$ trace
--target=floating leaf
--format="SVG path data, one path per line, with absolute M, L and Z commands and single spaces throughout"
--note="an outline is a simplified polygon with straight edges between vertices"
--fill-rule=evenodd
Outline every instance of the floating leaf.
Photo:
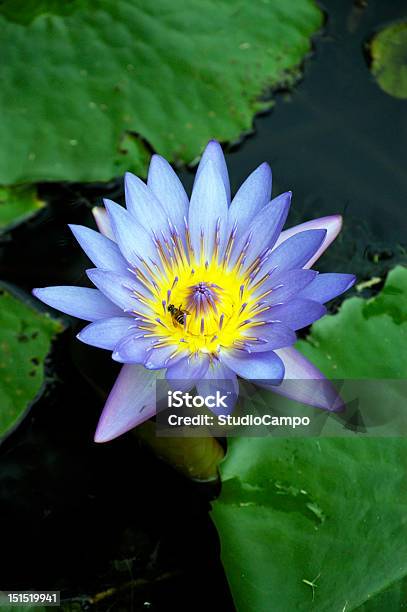
M 407 440 L 400 438 L 360 438 L 282 439 L 265 437 L 229 439 L 227 457 L 221 465 L 222 494 L 213 505 L 213 518 L 220 534 L 223 561 L 238 612 L 285 612 L 289 610 L 329 612 L 336 610 L 352 611 L 363 605 L 363 612 L 376 612 L 401 599 L 403 590 L 402 580 L 407 574 L 407 489 L 404 484 L 407 476 Z M 397 267 L 388 277 L 383 291 L 371 300 L 352 298 L 344 302 L 338 314 L 326 317 L 314 325 L 308 342 L 299 343 L 300 350 L 309 357 L 328 375 L 347 378 L 368 377 L 407 377 L 407 324 L 406 319 L 407 269 Z
M 223 484 L 221 498 L 214 504 L 213 517 L 221 536 L 222 557 L 237 609 L 246 612 L 259 612 L 297 610 L 309 611 L 314 607 L 320 612 L 354 609 L 407 573 L 407 532 L 405 522 L 407 502 L 407 490 L 405 486 L 407 442 L 395 439 L 303 439 L 241 438 L 230 440 L 227 458 L 221 469 Z
M 4 187 L 0 186 L 0 232 L 13 227 L 19 223 L 29 218 L 39 210 L 45 206 L 44 202 L 38 199 L 35 188 L 31 186 L 26 186 Z
M 0 4 L 1 52 L 1 103 L 0 182 L 7 184 L 24 181 L 56 180 L 92 181 L 109 179 L 130 168 L 140 173 L 145 171 L 150 146 L 171 161 L 193 161 L 209 139 L 234 140 L 252 127 L 253 114 L 272 104 L 258 100 L 267 88 L 294 82 L 299 65 L 310 49 L 310 36 L 321 26 L 322 14 L 313 0 L 269 0 L 261 2 L 241 2 L 202 0 L 181 1 L 161 0 L 151 3 L 140 0 L 99 0 L 90 4 L 81 0 L 69 3 L 69 9 L 61 8 L 62 3 L 49 0 L 24 2 L 8 0 Z
M 331 379 L 356 378 L 407 378 L 407 268 L 399 266 L 388 275 L 384 289 L 378 296 L 366 301 L 358 297 L 352 298 L 344 301 L 338 314 L 318 320 L 312 327 L 312 332 L 306 341 L 300 341 L 296 347 Z
M 371 70 L 381 88 L 387 93 L 395 97 L 404 99 L 407 98 L 407 22 L 392 25 L 385 28 L 373 37 L 370 46 L 370 50 L 372 61 L 371 66 Z
M 38 395 L 44 383 L 44 360 L 49 351 L 53 337 L 62 330 L 62 324 L 48 315 L 35 310 L 15 297 L 6 288 L 0 288 L 0 438 L 12 431 L 20 421 L 32 402 Z

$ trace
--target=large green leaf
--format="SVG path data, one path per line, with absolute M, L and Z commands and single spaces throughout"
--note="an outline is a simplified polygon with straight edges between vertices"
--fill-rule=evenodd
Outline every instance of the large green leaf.
M 44 383 L 44 360 L 50 349 L 51 342 L 54 336 L 62 330 L 62 324 L 46 314 L 38 312 L 12 295 L 9 291 L 2 287 L 0 293 L 0 438 L 15 428 L 32 402 L 38 395 Z
M 237 609 L 246 612 L 285 612 L 297 610 L 325 612 L 348 612 L 362 606 L 362 611 L 399 610 L 405 589 L 403 579 L 407 574 L 407 441 L 401 438 L 361 438 L 281 439 L 265 437 L 229 439 L 227 458 L 221 465 L 222 490 L 220 498 L 213 504 L 213 518 L 221 537 L 222 557 Z M 327 374 L 336 377 L 407 377 L 407 320 L 407 269 L 396 268 L 389 276 L 381 294 L 369 301 L 356 298 L 345 301 L 339 313 L 325 318 L 313 326 L 309 342 L 301 342 L 298 347 Z
M 150 3 L 139 0 L 74 0 L 65 11 L 57 1 L 25 2 L 8 0 L 0 4 L 1 54 L 0 112 L 2 136 L 0 144 L 0 183 L 65 179 L 79 181 L 107 180 L 129 168 L 141 173 L 145 171 L 149 146 L 173 161 L 195 159 L 209 139 L 232 140 L 251 128 L 254 113 L 272 104 L 258 101 L 266 88 L 293 82 L 298 74 L 299 64 L 310 49 L 310 37 L 321 25 L 322 15 L 313 0 L 264 0 L 256 2 L 237 2 L 233 0 L 159 0 Z
M 20 222 L 29 218 L 45 205 L 43 201 L 39 200 L 37 197 L 35 188 L 31 186 L 4 187 L 0 186 L 0 233 L 15 226 Z
M 390 25 L 375 35 L 370 44 L 370 51 L 372 60 L 371 67 L 372 72 L 381 88 L 387 93 L 398 98 L 407 98 L 407 22 Z
M 404 440 L 358 439 L 285 440 L 266 438 L 241 438 L 230 440 L 227 458 L 221 470 L 223 485 L 221 497 L 215 504 L 212 515 L 220 532 L 223 561 L 238 611 L 248 612 L 282 612 L 314 609 L 323 612 L 352 610 L 407 573 L 407 496 L 406 479 L 407 445 Z M 311 582 L 317 585 L 312 589 Z

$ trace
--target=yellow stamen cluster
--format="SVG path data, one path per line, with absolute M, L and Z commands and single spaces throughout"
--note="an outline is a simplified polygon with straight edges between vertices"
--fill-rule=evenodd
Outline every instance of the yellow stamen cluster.
M 139 325 L 146 335 L 158 338 L 155 347 L 173 345 L 175 353 L 179 350 L 187 350 L 189 354 L 203 352 L 214 355 L 223 347 L 245 348 L 245 342 L 256 341 L 256 328 L 265 323 L 255 317 L 267 309 L 254 294 L 259 285 L 253 279 L 253 265 L 247 270 L 242 270 L 242 256 L 239 256 L 233 266 L 230 265 L 230 253 L 233 242 L 232 234 L 223 256 L 218 261 L 218 250 L 216 244 L 210 261 L 205 261 L 203 256 L 198 262 L 194 255 L 187 232 L 185 247 L 177 232 L 172 232 L 172 245 L 156 240 L 157 251 L 160 256 L 160 265 L 153 266 L 144 261 L 144 271 L 137 269 L 136 273 L 139 279 L 153 294 L 151 298 L 139 297 L 140 301 L 151 308 L 152 313 L 148 315 L 135 311 L 142 320 Z

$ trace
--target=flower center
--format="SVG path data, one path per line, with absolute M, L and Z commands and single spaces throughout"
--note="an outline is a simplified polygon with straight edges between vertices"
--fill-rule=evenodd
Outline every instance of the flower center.
M 172 238 L 175 245 L 169 257 L 157 240 L 157 249 L 161 256 L 161 265 L 153 269 L 149 266 L 150 289 L 153 293 L 153 298 L 145 300 L 154 311 L 154 316 L 144 316 L 140 313 L 136 313 L 142 321 L 139 325 L 148 336 L 157 337 L 156 347 L 170 345 L 174 346 L 174 351 L 185 349 L 192 354 L 200 351 L 214 355 L 223 347 L 245 348 L 247 341 L 256 342 L 255 328 L 265 322 L 256 320 L 256 316 L 266 309 L 262 306 L 250 270 L 243 272 L 238 262 L 230 268 L 225 256 L 219 262 L 216 251 L 210 261 L 197 261 L 191 249 L 184 249 L 181 240 L 176 235 Z M 147 279 L 140 271 L 136 270 L 140 280 Z

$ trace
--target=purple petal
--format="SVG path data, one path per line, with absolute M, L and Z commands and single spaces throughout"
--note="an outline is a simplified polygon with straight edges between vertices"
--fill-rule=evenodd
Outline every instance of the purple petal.
M 98 267 L 103 269 L 110 270 L 125 274 L 127 273 L 128 264 L 122 255 L 119 248 L 116 243 L 99 233 L 89 228 L 83 226 L 70 224 L 69 226 L 74 235 L 81 247 L 92 262 Z
M 247 349 L 250 353 L 270 351 L 276 349 L 289 346 L 296 342 L 296 335 L 292 329 L 281 323 L 275 322 L 248 328 L 244 335 L 251 337 L 257 337 L 256 341 L 245 340 L 245 344 L 247 345 Z
M 327 233 L 325 229 L 319 230 L 309 230 L 295 234 L 283 242 L 276 248 L 272 252 L 261 269 L 260 274 L 264 274 L 275 269 L 275 274 L 287 270 L 297 268 L 303 268 L 316 252 L 324 241 Z
M 204 377 L 208 369 L 209 363 L 209 356 L 200 352 L 198 355 L 189 356 L 183 358 L 173 365 L 168 368 L 166 372 L 166 380 L 170 383 L 172 388 L 177 390 L 186 391 L 192 388 L 200 380 Z
M 160 347 L 155 347 L 149 350 L 148 354 L 146 355 L 144 364 L 146 368 L 156 370 L 165 368 L 171 366 L 181 359 L 186 355 L 186 352 L 175 345 L 172 344 Z M 157 339 L 155 339 L 156 343 Z
M 181 182 L 169 163 L 162 157 L 158 155 L 153 155 L 149 167 L 147 184 L 153 193 L 159 200 L 167 216 L 176 227 L 179 232 L 183 232 L 184 226 L 184 217 L 186 218 L 188 214 L 189 199 Z
M 244 351 L 227 349 L 222 349 L 221 354 L 221 359 L 230 369 L 243 378 L 254 380 L 262 380 L 266 381 L 270 384 L 279 384 L 284 376 L 284 367 L 283 363 L 276 353 L 272 351 L 260 353 L 249 354 Z
M 316 278 L 298 294 L 298 297 L 309 299 L 322 303 L 326 302 L 346 291 L 355 284 L 356 277 L 351 274 L 329 273 L 324 273 L 316 276 Z
M 100 206 L 92 207 L 92 213 L 98 228 L 101 234 L 114 241 L 115 240 L 113 232 L 109 218 L 105 208 Z
M 33 294 L 44 303 L 62 312 L 75 317 L 89 321 L 95 321 L 99 319 L 104 319 L 122 314 L 119 308 L 104 296 L 99 290 L 90 288 L 70 286 L 55 286 L 53 287 L 39 288 L 33 289 Z
M 220 361 L 218 360 L 211 362 L 206 373 L 203 378 L 198 381 L 196 385 L 198 394 L 204 397 L 211 395 L 216 395 L 217 391 L 226 396 L 225 402 L 228 408 L 210 408 L 213 413 L 219 415 L 226 415 L 232 412 L 238 398 L 239 392 L 239 385 L 236 374 Z
M 130 430 L 153 416 L 156 412 L 156 390 L 155 385 L 158 375 L 138 365 L 124 365 L 114 385 L 105 405 L 97 427 L 94 440 L 98 443 L 109 441 Z
M 128 211 L 121 206 L 109 200 L 104 200 L 105 205 L 108 212 L 114 234 L 117 242 L 124 258 L 132 265 L 136 267 L 140 265 L 140 259 L 153 260 L 158 259 L 157 251 L 151 236 L 132 216 Z
M 287 239 L 299 232 L 303 232 L 304 230 L 319 229 L 325 229 L 327 232 L 326 236 L 322 244 L 316 252 L 307 263 L 304 267 L 311 268 L 312 266 L 335 239 L 339 233 L 342 227 L 342 218 L 339 214 L 320 218 L 303 223 L 288 229 L 282 232 L 274 247 L 276 248 Z
M 125 311 L 147 312 L 151 312 L 151 309 L 138 299 L 134 293 L 136 291 L 144 294 L 145 290 L 143 286 L 134 279 L 115 273 L 96 268 L 94 269 L 86 270 L 87 275 L 94 285 L 115 304 Z
M 121 363 L 140 364 L 144 364 L 147 352 L 151 347 L 152 344 L 158 340 L 153 337 L 145 337 L 142 332 L 135 330 L 136 332 L 121 339 L 119 341 L 114 348 L 112 356 L 113 359 Z
M 282 383 L 277 387 L 272 387 L 266 384 L 261 384 L 260 386 L 299 402 L 305 404 L 332 411 L 337 411 L 343 408 L 343 402 L 337 392 L 332 383 L 323 375 L 321 371 L 317 368 L 297 350 L 292 347 L 281 349 L 276 351 L 283 362 L 285 367 L 285 377 Z
M 213 140 L 209 142 L 204 151 L 195 176 L 195 183 L 196 183 L 204 167 L 208 161 L 211 161 L 222 179 L 224 186 L 228 204 L 230 201 L 230 185 L 227 167 L 224 155 L 220 144 L 216 141 Z
M 293 330 L 297 330 L 309 325 L 326 314 L 326 308 L 321 304 L 312 300 L 300 299 L 295 298 L 284 304 L 273 306 L 272 310 L 267 312 L 267 318 L 272 321 L 279 321 L 283 323 Z
M 84 328 L 81 331 L 77 336 L 79 340 L 89 345 L 104 349 L 113 350 L 116 344 L 125 336 L 129 333 L 129 329 L 134 322 L 134 319 L 130 317 L 125 317 L 113 317 L 106 319 L 102 319 L 88 325 Z
M 246 267 L 261 253 L 267 249 L 267 247 L 272 248 L 279 235 L 287 217 L 291 200 L 291 192 L 287 192 L 275 198 L 260 210 L 260 211 L 254 218 L 246 231 L 237 231 L 235 243 L 233 247 L 231 260 L 232 267 L 240 256 L 244 251 Z
M 235 225 L 239 228 L 246 228 L 255 216 L 271 199 L 272 179 L 272 175 L 270 167 L 267 163 L 263 163 L 253 172 L 249 176 L 241 186 L 233 199 L 229 209 L 228 228 L 228 235 Z
M 189 227 L 191 235 L 191 239 L 195 255 L 199 258 L 201 251 L 201 235 L 203 232 L 204 258 L 210 261 L 215 245 L 215 238 L 217 227 L 219 234 L 219 253 L 223 251 L 224 244 L 226 236 L 227 224 L 228 207 L 225 189 L 220 175 L 212 161 L 208 160 L 195 183 L 192 194 L 189 211 Z
M 161 236 L 161 231 L 169 231 L 168 220 L 168 216 L 160 202 L 151 190 L 140 178 L 128 172 L 125 175 L 125 191 L 126 205 L 127 209 L 139 224 L 149 232 L 155 232 L 157 236 Z
M 271 289 L 271 293 L 264 298 L 267 303 L 271 305 L 283 304 L 295 296 L 308 285 L 317 277 L 318 273 L 312 270 L 294 269 L 296 270 L 289 270 L 276 277 L 272 274 L 269 280 L 260 286 L 254 295 L 262 295 Z

